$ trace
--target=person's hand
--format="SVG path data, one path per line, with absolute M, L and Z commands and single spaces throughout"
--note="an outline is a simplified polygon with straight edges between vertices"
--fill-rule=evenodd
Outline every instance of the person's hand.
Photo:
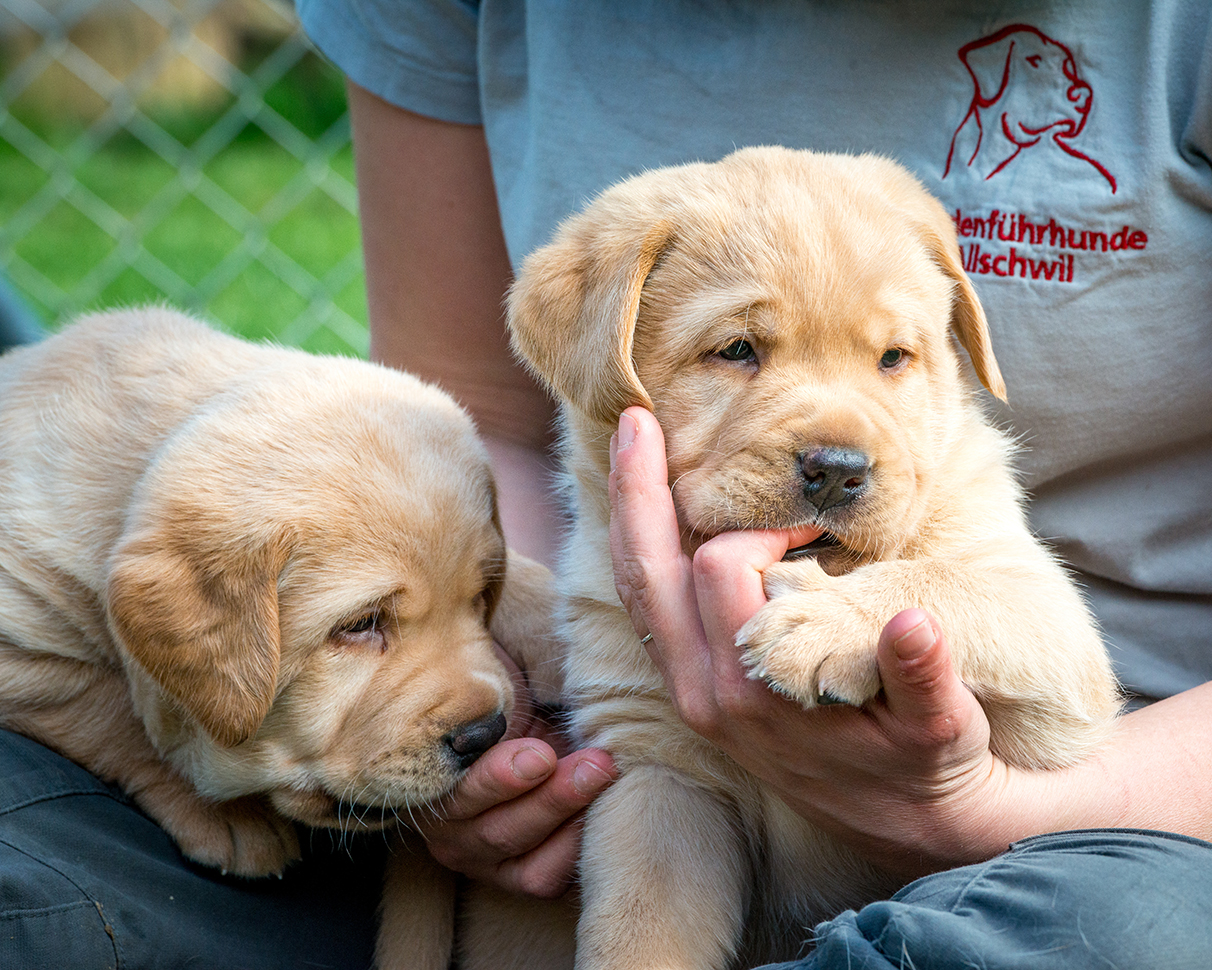
M 572 885 L 579 856 L 581 811 L 612 782 L 616 772 L 609 754 L 596 748 L 570 752 L 557 730 L 532 709 L 523 679 L 503 651 L 497 651 L 513 670 L 519 698 L 506 737 L 472 765 L 454 793 L 434 810 L 414 819 L 434 858 L 446 867 L 513 892 L 547 898 L 559 896 Z
M 689 558 L 683 550 L 667 479 L 663 438 L 654 416 L 636 407 L 623 413 L 613 449 L 611 538 L 617 588 L 639 635 L 652 634 L 647 649 L 663 675 L 680 718 L 770 785 L 795 812 L 842 839 L 870 859 L 906 877 L 1003 851 L 1013 826 L 1003 812 L 1012 771 L 990 753 L 988 723 L 980 705 L 955 674 L 944 638 L 935 619 L 918 609 L 891 616 L 880 640 L 878 662 L 884 691 L 864 707 L 825 707 L 807 711 L 746 674 L 735 639 L 738 630 L 766 601 L 760 573 L 810 536 L 780 532 L 728 533 L 709 539 Z

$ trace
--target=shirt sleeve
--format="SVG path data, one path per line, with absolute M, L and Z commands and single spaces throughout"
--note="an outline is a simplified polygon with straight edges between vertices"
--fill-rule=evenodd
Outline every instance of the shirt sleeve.
M 482 124 L 477 66 L 477 36 L 478 2 L 474 0 L 297 0 L 296 7 L 302 26 L 314 45 L 355 83 L 388 102 L 413 112 L 446 121 L 465 124 Z

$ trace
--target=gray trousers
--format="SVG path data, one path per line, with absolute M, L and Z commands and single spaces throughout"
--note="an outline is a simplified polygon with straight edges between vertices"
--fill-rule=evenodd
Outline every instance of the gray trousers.
M 1212 844 L 1177 835 L 1129 830 L 1092 830 L 1057 833 L 1024 840 L 992 860 L 918 879 L 889 899 L 847 912 L 816 927 L 812 952 L 801 961 L 771 966 L 768 970 L 982 970 L 1208 970 L 1212 967 Z
M 0 730 L 0 968 L 7 970 L 152 970 L 310 970 L 370 970 L 386 846 L 381 835 L 347 843 L 324 831 L 303 837 L 305 858 L 280 880 L 227 878 L 184 860 L 169 837 L 122 794 L 39 744 Z
M 42 746 L 10 732 L 0 731 L 0 966 L 3 970 L 188 968 L 206 970 L 335 968 L 365 970 L 370 967 L 385 848 L 381 836 L 343 844 L 322 832 L 305 841 L 306 858 L 281 879 L 237 880 L 186 863 L 168 837 L 121 794 Z M 1115 830 L 1061 833 L 1023 841 L 992 861 L 922 878 L 887 900 L 817 926 L 815 949 L 802 961 L 779 965 L 779 970 L 1086 970 L 1207 970 L 1212 967 L 1212 845 L 1172 834 Z

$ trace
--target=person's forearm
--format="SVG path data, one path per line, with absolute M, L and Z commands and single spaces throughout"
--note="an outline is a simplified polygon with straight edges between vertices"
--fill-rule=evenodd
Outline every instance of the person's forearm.
M 549 431 L 552 406 L 544 393 L 512 358 L 503 318 L 503 302 L 511 277 L 482 128 L 438 121 L 402 110 L 351 84 L 349 88 L 367 278 L 372 358 L 439 383 L 469 409 L 485 433 L 535 447 L 544 447 Z
M 1090 760 L 1051 779 L 1045 774 L 1040 779 L 1054 811 L 1067 818 L 1067 828 L 1108 826 L 1159 829 L 1212 840 L 1212 682 L 1121 717 L 1111 741 Z
M 513 549 L 549 566 L 554 563 L 565 530 L 556 480 L 556 472 L 550 455 L 545 450 L 490 435 L 483 435 L 489 451 L 497 486 L 498 503 L 504 535 Z
M 401 110 L 351 83 L 349 89 L 365 255 L 372 359 L 410 372 L 442 386 L 472 414 L 491 452 L 506 537 L 516 550 L 550 563 L 559 532 L 548 449 L 553 414 L 549 399 L 511 356 L 503 315 L 503 301 L 511 276 L 483 133 L 478 127 L 446 123 Z
M 984 816 L 984 826 L 974 829 L 957 818 L 953 827 L 946 822 L 923 839 L 924 845 L 940 847 L 932 868 L 978 861 L 1003 850 L 1011 841 L 1046 832 L 1091 828 L 1132 828 L 1162 830 L 1212 840 L 1212 686 L 1212 682 L 1121 717 L 1110 740 L 1092 756 L 1074 767 L 1052 771 L 1021 771 L 1013 769 L 991 774 L 983 812 L 979 803 L 971 808 Z

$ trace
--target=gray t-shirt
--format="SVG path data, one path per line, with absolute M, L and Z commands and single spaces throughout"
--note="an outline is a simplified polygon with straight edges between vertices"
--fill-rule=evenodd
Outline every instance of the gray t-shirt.
M 559 221 L 612 182 L 652 166 L 719 158 L 740 145 L 765 144 L 890 155 L 915 172 L 954 214 L 965 262 L 985 305 L 1011 402 L 994 416 L 1020 436 L 1034 527 L 1075 568 L 1091 599 L 1125 685 L 1147 697 L 1162 697 L 1212 678 L 1212 5 L 1205 0 L 1011 0 L 996 4 L 950 0 L 666 0 L 567 3 L 563 0 L 298 0 L 298 10 L 311 37 L 357 84 L 413 112 L 485 127 L 512 262 L 546 241 Z

